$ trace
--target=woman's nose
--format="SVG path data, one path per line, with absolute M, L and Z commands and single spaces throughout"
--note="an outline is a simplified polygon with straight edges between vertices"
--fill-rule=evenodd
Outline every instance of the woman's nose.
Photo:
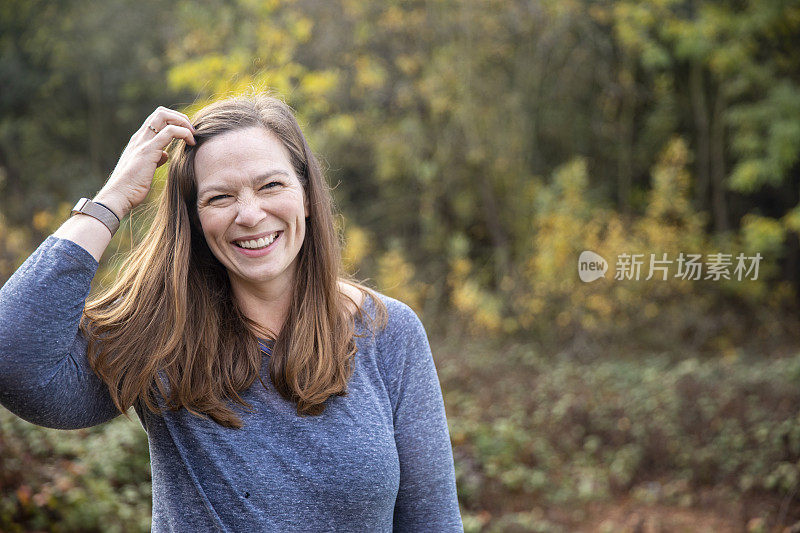
M 238 210 L 235 222 L 240 225 L 250 227 L 254 227 L 266 217 L 266 213 L 265 212 L 256 199 L 245 199 L 238 202 L 237 205 Z

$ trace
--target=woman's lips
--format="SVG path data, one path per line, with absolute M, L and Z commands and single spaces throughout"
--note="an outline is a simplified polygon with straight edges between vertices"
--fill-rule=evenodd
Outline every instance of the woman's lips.
M 253 249 L 245 248 L 238 245 L 234 243 L 232 245 L 235 249 L 244 255 L 248 257 L 259 257 L 267 254 L 275 247 L 277 242 L 282 238 L 283 231 L 278 231 L 276 236 L 272 242 L 267 246 L 263 248 Z M 256 239 L 250 239 L 253 240 L 258 240 Z

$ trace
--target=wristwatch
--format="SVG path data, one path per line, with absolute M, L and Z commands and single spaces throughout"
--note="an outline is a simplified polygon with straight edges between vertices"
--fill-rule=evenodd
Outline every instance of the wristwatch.
M 108 228 L 111 233 L 112 237 L 120 226 L 120 220 L 114 212 L 104 205 L 98 202 L 94 202 L 87 198 L 81 198 L 74 207 L 71 212 L 71 216 L 77 213 L 83 213 L 99 220 Z

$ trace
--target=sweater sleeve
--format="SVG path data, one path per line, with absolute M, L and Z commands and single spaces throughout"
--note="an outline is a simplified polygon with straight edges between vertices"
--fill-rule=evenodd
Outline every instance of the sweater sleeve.
M 55 429 L 76 429 L 101 424 L 120 414 L 110 397 L 107 386 L 90 368 L 86 354 L 87 344 L 79 329 L 80 320 L 98 264 L 88 251 L 71 241 L 49 236 L 8 280 L 0 291 L 0 404 L 23 419 L 34 424 Z
M 440 384 L 426 333 L 418 316 L 405 304 L 390 300 L 387 305 L 390 319 L 382 339 L 381 353 L 388 383 L 389 395 L 392 403 L 395 439 L 400 465 L 400 485 L 394 509 L 394 531 L 406 532 L 423 531 L 450 532 L 463 530 L 456 489 L 453 455 Z

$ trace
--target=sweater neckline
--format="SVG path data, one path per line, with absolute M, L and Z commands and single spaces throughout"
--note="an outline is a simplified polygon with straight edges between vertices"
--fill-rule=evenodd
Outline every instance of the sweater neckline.
M 267 339 L 257 338 L 258 343 L 262 353 L 267 356 L 270 356 L 275 341 L 271 339 Z
M 275 343 L 275 339 L 268 339 L 257 337 L 257 340 L 262 353 L 269 357 L 273 348 Z M 375 304 L 374 299 L 371 293 L 368 292 L 363 303 L 363 311 L 367 311 L 370 312 L 374 310 Z M 356 318 L 356 325 L 358 330 L 358 326 L 361 321 Z

